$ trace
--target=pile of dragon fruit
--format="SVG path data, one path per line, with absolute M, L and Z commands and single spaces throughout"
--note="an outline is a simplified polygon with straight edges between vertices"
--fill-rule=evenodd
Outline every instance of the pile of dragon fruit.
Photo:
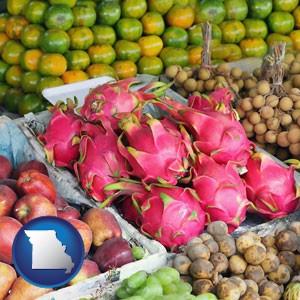
M 231 233 L 246 219 L 246 213 L 256 213 L 268 220 L 282 217 L 298 209 L 300 205 L 300 188 L 294 179 L 295 165 L 287 167 L 277 163 L 272 157 L 256 150 L 254 143 L 249 140 L 232 106 L 233 96 L 227 88 L 223 88 L 206 95 L 189 97 L 185 106 L 166 96 L 165 92 L 169 85 L 159 82 L 150 83 L 134 91 L 130 88 L 141 81 L 137 78 L 130 78 L 114 82 L 109 82 L 92 89 L 86 96 L 82 107 L 76 107 L 77 103 L 69 99 L 57 102 L 55 106 L 50 108 L 52 115 L 46 131 L 37 138 L 43 144 L 48 162 L 58 167 L 66 167 L 75 174 L 86 195 L 94 199 L 101 207 L 115 205 L 125 219 L 135 224 L 143 234 L 157 240 L 169 250 L 175 251 L 180 246 L 186 244 L 189 239 L 200 234 L 208 223 L 217 220 L 224 220 L 228 225 Z M 144 107 L 149 104 L 154 105 L 162 112 L 159 117 L 144 113 Z

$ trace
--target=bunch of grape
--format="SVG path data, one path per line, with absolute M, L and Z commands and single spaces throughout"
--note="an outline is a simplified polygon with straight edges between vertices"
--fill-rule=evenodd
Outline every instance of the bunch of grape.
M 192 294 L 192 287 L 190 283 L 181 280 L 179 272 L 174 268 L 166 266 L 155 271 L 154 273 L 150 274 L 143 270 L 138 271 L 122 281 L 121 286 L 116 291 L 116 295 L 118 299 L 139 300 L 175 300 L 217 300 L 216 296 L 212 293 L 208 293 L 197 296 Z

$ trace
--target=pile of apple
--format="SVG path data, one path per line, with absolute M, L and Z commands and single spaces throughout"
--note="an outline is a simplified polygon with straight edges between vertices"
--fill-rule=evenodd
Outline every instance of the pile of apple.
M 89 277 L 103 273 L 138 259 L 134 254 L 133 248 L 127 240 L 122 237 L 122 229 L 113 213 L 107 210 L 94 207 L 78 208 L 68 203 L 57 191 L 49 175 L 46 165 L 37 160 L 25 161 L 21 163 L 15 168 L 7 157 L 0 155 L 0 299 L 10 300 L 19 299 L 27 300 L 34 299 L 53 290 L 34 286 L 18 275 L 13 265 L 12 247 L 15 236 L 22 226 L 34 218 L 45 216 L 57 216 L 70 222 L 79 232 L 83 241 L 85 253 L 85 258 L 81 270 L 67 285 L 68 287 Z

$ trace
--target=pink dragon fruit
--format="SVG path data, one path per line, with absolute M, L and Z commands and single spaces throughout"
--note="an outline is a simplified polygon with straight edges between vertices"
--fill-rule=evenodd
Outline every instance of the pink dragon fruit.
M 189 163 L 188 159 L 190 155 L 191 141 L 189 136 L 182 126 L 180 131 L 171 121 L 166 118 L 161 120 L 146 116 L 143 118 L 141 124 L 133 114 L 131 118 L 123 120 L 121 127 L 123 131 L 118 140 L 118 148 L 120 152 L 126 159 L 129 165 L 127 169 L 128 174 L 141 179 L 143 183 L 148 184 L 153 182 L 157 182 L 173 184 L 176 185 L 178 180 L 186 175 L 189 167 Z
M 192 107 L 188 107 L 174 101 L 174 100 L 165 97 L 165 98 L 156 99 L 152 102 L 168 112 L 171 117 L 177 122 L 184 125 L 192 135 L 194 139 L 193 145 L 196 150 L 204 153 L 212 157 L 216 162 L 225 164 L 230 161 L 241 167 L 245 166 L 255 146 L 247 137 L 244 129 L 240 122 L 235 117 L 234 113 L 225 113 L 211 109 L 198 110 Z
M 203 232 L 205 223 L 205 214 L 199 204 L 199 199 L 196 193 L 193 189 L 176 186 L 166 186 L 152 185 L 149 193 L 143 196 L 144 201 L 140 207 L 142 216 L 140 231 L 144 234 L 153 238 L 161 243 L 168 249 L 175 251 L 179 246 L 184 245 L 193 237 L 197 236 Z M 135 197 L 142 196 L 142 194 L 139 194 Z
M 74 103 L 71 99 L 67 99 L 67 105 L 62 101 L 58 101 L 55 106 L 49 109 L 52 114 L 50 121 L 45 132 L 38 136 L 38 140 L 44 147 L 47 159 L 50 164 L 54 163 L 56 167 L 67 167 L 72 170 L 73 163 L 79 158 L 79 151 L 80 131 L 84 121 L 81 117 L 75 114 L 74 110 L 77 104 L 76 99 Z
M 108 196 L 113 193 L 112 191 L 107 193 L 104 192 L 104 187 L 108 184 L 115 182 L 121 177 L 129 177 L 125 169 L 125 159 L 122 157 L 117 148 L 117 141 L 118 137 L 111 127 L 108 119 L 104 118 L 102 120 L 102 125 L 97 124 L 97 125 L 89 123 L 84 124 L 82 128 L 82 137 L 79 145 L 80 153 L 80 157 L 78 161 L 74 163 L 73 167 L 76 175 L 82 187 L 86 192 L 90 196 L 97 201 L 103 202 L 109 199 Z M 107 205 L 112 205 L 109 201 L 104 204 Z
M 130 90 L 131 86 L 141 82 L 136 76 L 131 78 L 124 79 L 113 83 L 110 82 L 96 87 L 91 90 L 84 100 L 84 105 L 78 109 L 78 113 L 91 122 L 96 122 L 103 116 L 107 117 L 111 121 L 113 130 L 118 129 L 118 123 L 122 117 L 126 116 L 129 113 L 135 113 L 139 119 L 142 115 L 142 110 L 147 100 L 151 99 L 164 94 L 164 92 L 168 86 L 164 83 L 160 82 L 156 82 L 150 83 L 135 91 Z
M 250 158 L 246 166 L 248 171 L 242 175 L 245 183 L 248 199 L 253 203 L 255 207 L 252 211 L 264 217 L 269 220 L 282 217 L 293 212 L 300 207 L 300 188 L 295 181 L 294 174 L 295 166 L 286 167 L 278 163 L 267 154 L 262 152 L 255 152 Z
M 229 232 L 233 232 L 245 219 L 247 210 L 250 204 L 246 195 L 246 189 L 235 165 L 229 162 L 226 164 L 218 164 L 210 157 L 204 154 L 198 154 L 196 158 L 196 162 L 193 168 L 193 175 L 192 184 L 200 199 L 200 204 L 202 208 L 206 213 L 206 219 L 207 223 L 218 220 L 224 221 L 228 224 Z

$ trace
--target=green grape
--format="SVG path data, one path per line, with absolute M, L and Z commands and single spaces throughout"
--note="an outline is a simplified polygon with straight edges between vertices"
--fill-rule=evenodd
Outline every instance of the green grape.
M 153 275 L 157 276 L 163 286 L 166 285 L 170 284 L 172 282 L 176 282 L 180 281 L 180 274 L 175 268 L 169 267 L 162 267 L 154 272 Z
M 127 283 L 128 287 L 132 288 L 133 289 L 137 289 L 141 287 L 146 281 L 148 277 L 147 271 L 141 270 L 133 274 L 129 277 Z
M 135 296 L 130 296 L 130 297 L 123 299 L 126 300 L 144 300 L 146 299 L 142 296 L 138 296 L 134 295 Z
M 177 294 L 177 283 L 175 283 L 171 282 L 170 284 L 166 285 L 163 286 L 163 291 L 164 295 L 175 294 Z
M 152 283 L 148 282 L 143 288 L 138 290 L 135 294 L 143 297 L 148 300 L 156 299 L 156 297 L 163 294 L 163 289 L 161 284 L 160 283 L 150 282 Z
M 155 300 L 187 300 L 191 299 L 193 300 L 193 298 L 189 298 L 187 297 L 191 295 L 186 295 L 172 294 L 168 294 L 170 295 L 166 295 L 160 296 L 155 298 Z
M 177 287 L 177 293 L 180 294 L 191 294 L 192 290 L 192 285 L 187 282 L 180 281 L 176 283 Z
M 132 295 L 127 293 L 126 288 L 125 286 L 120 286 L 116 291 L 115 293 L 118 298 L 120 299 L 124 299 L 130 296 Z
M 203 293 L 205 294 L 200 294 L 195 297 L 195 300 L 218 300 L 218 299 L 214 294 L 210 293 Z
M 161 285 L 160 281 L 157 277 L 152 274 L 150 275 L 149 275 L 146 281 L 146 284 L 151 284 L 149 285 L 153 284 L 156 284 Z
M 132 248 L 132 252 L 135 259 L 138 260 L 142 259 L 144 257 L 145 253 L 145 251 L 143 247 L 137 246 L 133 246 Z

